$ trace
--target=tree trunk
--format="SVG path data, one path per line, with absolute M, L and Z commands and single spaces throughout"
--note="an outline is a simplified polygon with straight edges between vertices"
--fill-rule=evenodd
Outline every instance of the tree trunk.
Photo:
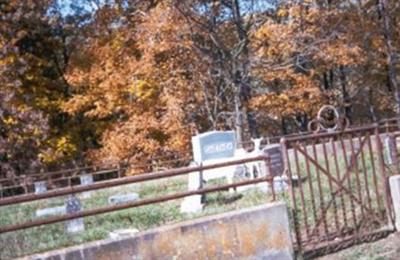
M 236 89 L 234 98 L 235 112 L 235 122 L 236 138 L 237 148 L 242 148 L 243 144 L 243 116 L 241 106 L 240 90 L 238 89 Z
M 386 52 L 388 67 L 388 73 L 390 84 L 393 88 L 396 102 L 396 113 L 399 118 L 400 114 L 400 91 L 399 86 L 397 80 L 396 60 L 395 50 L 393 44 L 393 34 L 388 5 L 388 0 L 380 0 L 379 2 L 380 14 L 382 15 L 383 27 L 383 31 L 385 40 L 386 48 Z
M 340 78 L 342 90 L 342 96 L 344 105 L 344 109 L 345 115 L 348 119 L 350 124 L 352 123 L 352 102 L 349 94 L 347 90 L 346 73 L 345 75 L 344 67 L 341 65 L 339 69 L 340 71 Z

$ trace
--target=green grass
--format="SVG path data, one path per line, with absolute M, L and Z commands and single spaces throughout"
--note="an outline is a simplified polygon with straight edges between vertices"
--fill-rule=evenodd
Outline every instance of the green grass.
M 8 259 L 26 255 L 79 244 L 86 242 L 107 238 L 110 231 L 128 228 L 135 228 L 141 231 L 166 224 L 208 215 L 261 204 L 271 201 L 271 197 L 265 193 L 254 189 L 241 193 L 230 193 L 226 191 L 207 194 L 205 207 L 202 212 L 197 214 L 180 214 L 180 200 L 176 200 L 145 206 L 128 209 L 100 215 L 84 218 L 86 231 L 72 235 L 63 232 L 65 223 L 59 223 L 7 233 L 0 235 L 0 259 Z M 108 197 L 115 194 L 123 194 L 131 192 L 138 192 L 142 198 L 150 198 L 181 191 L 187 191 L 187 178 L 175 178 L 168 181 L 153 181 L 136 187 L 128 186 L 98 191 L 93 193 L 91 198 L 82 200 L 83 209 L 91 209 L 106 206 Z M 63 197 L 35 202 L 20 204 L 16 206 L 9 206 L 0 208 L 0 226 L 19 223 L 35 219 L 35 213 L 36 209 L 63 205 Z M 221 181 L 214 181 L 206 185 L 216 185 Z

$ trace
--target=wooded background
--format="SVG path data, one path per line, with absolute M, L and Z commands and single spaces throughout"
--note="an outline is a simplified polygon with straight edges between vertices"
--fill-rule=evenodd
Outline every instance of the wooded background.
M 236 129 L 238 142 L 247 141 L 250 137 L 271 136 L 302 132 L 323 104 L 334 105 L 355 124 L 361 124 L 400 114 L 400 93 L 398 78 L 400 0 L 303 0 L 289 1 L 267 0 L 71 0 L 0 0 L 0 175 L 6 177 L 85 164 L 100 164 L 120 162 L 143 163 L 151 161 L 157 156 L 176 158 L 190 152 L 190 137 L 194 134 L 211 130 Z

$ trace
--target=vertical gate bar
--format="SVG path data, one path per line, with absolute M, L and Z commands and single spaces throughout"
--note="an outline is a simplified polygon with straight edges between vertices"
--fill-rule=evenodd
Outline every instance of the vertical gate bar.
M 301 257 L 303 252 L 302 247 L 302 240 L 300 232 L 300 225 L 298 219 L 297 212 L 297 208 L 296 197 L 293 184 L 292 174 L 290 161 L 288 149 L 288 145 L 287 141 L 283 136 L 280 141 L 281 146 L 284 156 L 284 160 L 286 164 L 289 182 L 291 196 L 292 208 L 293 222 L 294 226 L 296 243 L 297 243 L 298 253 Z M 297 148 L 292 148 L 295 149 Z
M 297 149 L 294 149 L 294 153 L 296 169 L 298 177 L 298 186 L 299 186 L 301 202 L 304 219 L 304 222 L 306 230 L 307 238 L 310 239 L 310 231 L 308 221 L 308 217 L 307 210 L 305 202 L 303 187 L 302 183 L 301 170 L 300 168 L 298 154 Z M 300 147 L 300 144 L 296 144 L 296 146 L 299 145 Z
M 316 208 L 315 203 L 316 205 L 315 200 L 314 189 L 312 184 L 312 180 L 311 178 L 312 176 L 310 170 L 310 163 L 308 158 L 304 158 L 306 162 L 306 168 L 307 176 L 309 187 L 311 197 L 312 209 L 313 209 L 314 225 L 318 221 Z M 307 147 L 305 143 L 303 143 L 304 150 L 308 153 L 308 151 Z M 319 237 L 319 229 L 318 227 L 316 232 L 318 237 Z
M 373 176 L 373 180 L 376 198 L 377 204 L 379 211 L 380 211 L 382 207 L 380 199 L 380 194 L 378 186 L 376 168 L 375 163 L 375 159 L 372 147 L 371 138 L 371 136 L 369 132 L 367 133 L 368 149 L 372 170 Z
M 333 193 L 333 187 L 331 178 L 328 178 L 328 182 L 331 198 L 333 203 L 334 215 L 336 230 L 336 231 L 340 230 L 338 219 L 337 207 L 336 200 Z M 326 166 L 326 170 L 330 175 L 330 168 L 329 159 L 327 155 L 326 144 L 325 140 L 321 139 L 322 146 L 323 150 L 324 158 Z
M 337 180 L 340 180 L 341 178 L 340 173 L 340 169 L 337 156 L 336 142 L 335 140 L 331 140 L 331 144 L 333 153 L 335 169 L 336 169 L 336 174 Z M 342 213 L 343 217 L 344 225 L 347 229 L 348 225 L 347 220 L 346 208 L 343 193 L 340 193 L 340 198 L 342 206 Z M 339 137 L 340 139 L 340 136 Z
M 354 146 L 354 137 L 351 133 L 350 135 L 350 144 L 352 157 L 352 161 L 351 166 L 353 166 L 355 170 L 355 174 L 356 180 L 357 191 L 361 205 L 363 205 L 363 198 L 361 192 L 361 184 L 359 174 L 360 176 L 356 154 Z M 363 207 L 360 207 L 360 209 L 362 218 L 363 220 L 365 216 Z M 360 150 L 361 148 L 361 142 L 360 144 Z
M 381 169 L 380 168 L 381 173 L 380 176 L 384 179 L 382 180 L 384 191 L 384 200 L 387 219 L 389 224 L 393 226 L 394 226 L 394 221 L 392 215 L 392 209 L 389 197 L 390 197 L 390 192 L 388 179 L 386 171 L 385 164 L 383 156 L 383 149 L 380 136 L 379 130 L 379 126 L 376 126 L 374 131 L 375 135 L 375 139 L 378 152 L 378 158 Z
M 394 153 L 393 157 L 395 166 L 396 168 L 396 172 L 397 170 L 396 174 L 400 174 L 400 168 L 398 158 L 397 142 L 397 138 L 392 132 L 389 136 L 391 137 L 389 138 L 392 138 L 394 144 L 394 148 L 393 153 Z
M 351 170 L 350 167 L 351 162 L 348 162 L 347 153 L 346 142 L 342 139 L 346 136 L 344 134 L 340 139 L 342 147 L 343 155 L 345 162 L 346 169 L 347 171 Z M 354 209 L 354 203 L 352 198 L 349 193 L 348 195 L 350 203 L 351 214 L 354 226 L 357 226 L 357 220 Z M 350 172 L 347 177 L 346 177 L 350 192 L 352 190 L 351 188 L 350 175 L 351 177 Z M 343 180 L 343 185 L 345 185 L 344 182 L 346 180 Z
M 325 207 L 323 192 L 321 182 L 320 172 L 318 167 L 315 167 L 316 169 L 317 180 L 318 186 L 319 195 L 320 205 L 321 214 L 323 218 L 323 223 L 326 236 L 328 236 L 329 232 L 326 217 L 326 212 L 323 210 Z M 315 144 L 316 143 L 316 139 L 315 138 L 312 144 L 314 158 L 317 163 L 318 163 L 318 157 Z
M 270 173 L 272 173 L 271 165 L 271 161 L 269 156 L 268 158 L 265 159 L 264 162 L 266 165 L 268 169 L 268 173 L 272 176 L 268 176 L 271 178 L 267 178 L 267 186 L 270 186 L 271 188 L 273 201 L 276 201 L 276 195 L 274 185 L 274 176 Z
M 370 193 L 370 189 L 368 181 L 368 170 L 366 166 L 365 156 L 364 147 L 365 143 L 360 149 L 361 159 L 363 171 L 363 175 L 365 186 L 365 190 L 367 197 L 368 206 L 371 211 L 372 209 L 371 198 Z M 362 142 L 361 133 L 358 134 L 358 138 L 360 145 Z M 366 138 L 365 136 L 364 138 Z

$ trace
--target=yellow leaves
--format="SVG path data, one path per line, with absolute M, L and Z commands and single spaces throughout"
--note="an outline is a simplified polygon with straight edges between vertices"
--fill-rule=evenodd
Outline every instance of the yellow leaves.
M 58 163 L 63 160 L 67 160 L 73 157 L 77 151 L 77 149 L 76 145 L 72 143 L 71 137 L 67 135 L 68 136 L 59 136 L 61 137 L 51 139 L 47 141 L 47 144 L 49 148 L 44 151 L 41 152 L 38 157 L 43 162 L 49 164 L 58 162 Z
M 277 15 L 279 17 L 286 17 L 288 14 L 288 10 L 284 8 L 282 8 L 278 10 Z
M 138 80 L 134 82 L 134 84 L 128 89 L 129 93 L 133 94 L 138 100 L 143 101 L 148 101 L 156 97 L 157 94 L 159 90 L 159 88 L 155 83 L 151 81 L 142 80 Z
M 15 125 L 18 123 L 18 120 L 10 116 L 3 118 L 3 120 L 1 121 L 5 122 L 3 123 L 10 126 Z

